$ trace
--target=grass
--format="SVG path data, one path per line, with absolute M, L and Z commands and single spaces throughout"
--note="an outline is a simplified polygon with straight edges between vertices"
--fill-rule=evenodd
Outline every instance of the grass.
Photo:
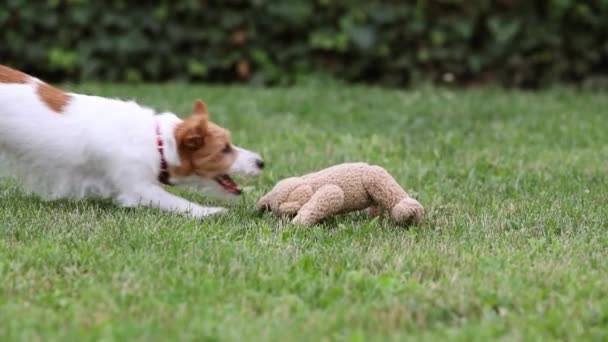
M 127 340 L 200 340 L 219 341 L 266 340 L 466 340 L 606 340 L 608 336 L 608 143 L 608 96 L 562 88 L 533 93 L 488 89 L 461 91 L 434 89 L 398 91 L 332 85 L 286 89 L 258 89 L 235 87 L 80 85 L 70 89 L 90 93 L 136 99 L 159 109 L 187 113 L 197 96 L 208 101 L 214 121 L 231 128 L 235 142 L 264 154 L 269 168 L 260 179 L 242 180 L 248 191 L 241 201 L 230 204 L 231 215 L 199 221 L 146 209 L 121 209 L 102 201 L 44 203 L 23 194 L 15 183 L 7 180 L 0 184 L 0 340 L 48 341 Z M 346 161 L 360 161 L 383 165 L 428 209 L 425 223 L 407 230 L 354 213 L 308 229 L 253 212 L 254 201 L 278 180 Z M 177 192 L 196 201 L 210 201 L 184 188 Z

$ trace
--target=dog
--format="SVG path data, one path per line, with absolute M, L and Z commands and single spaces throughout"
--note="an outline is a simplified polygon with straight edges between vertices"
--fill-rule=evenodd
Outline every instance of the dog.
M 168 112 L 158 113 L 135 102 L 65 92 L 36 78 L 9 67 L 0 65 L 0 176 L 14 176 L 20 180 L 25 189 L 47 200 L 66 198 L 70 199 L 97 198 L 110 199 L 122 207 L 148 206 L 168 212 L 187 214 L 199 218 L 224 212 L 224 208 L 202 206 L 167 192 L 163 185 L 196 185 L 211 194 L 236 198 L 242 191 L 230 175 L 257 176 L 265 166 L 262 158 L 257 154 L 232 144 L 230 132 L 210 121 L 207 105 L 201 100 L 195 100 L 191 115 L 181 120 L 176 114 Z

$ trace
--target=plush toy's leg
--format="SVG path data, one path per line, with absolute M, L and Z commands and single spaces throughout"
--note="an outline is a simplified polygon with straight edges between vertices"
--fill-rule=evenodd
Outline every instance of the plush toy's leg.
M 399 224 L 409 224 L 419 222 L 424 214 L 424 210 L 421 204 L 417 201 L 409 196 L 388 172 L 384 169 L 378 166 L 371 166 L 363 178 L 364 185 L 368 193 L 378 205 L 387 210 L 392 220 Z
M 367 209 L 368 215 L 373 218 L 374 217 L 381 217 L 385 215 L 386 214 L 384 208 L 383 209 L 380 205 L 374 204 Z
M 285 216 L 289 216 L 291 217 L 297 214 L 297 213 L 304 204 L 309 201 L 313 194 L 312 186 L 307 185 L 302 185 L 292 191 L 289 195 L 286 202 L 280 204 L 279 209 L 280 214 Z
M 341 188 L 335 185 L 325 185 L 317 190 L 312 196 L 309 201 L 302 206 L 297 215 L 292 221 L 292 223 L 297 224 L 311 225 L 319 222 L 328 217 L 336 214 L 341 211 L 344 201 L 344 194 Z
M 424 214 L 424 209 L 422 205 L 416 200 L 410 197 L 406 197 L 396 204 L 390 211 L 390 216 L 393 221 L 399 224 L 407 225 L 416 224 L 420 222 Z

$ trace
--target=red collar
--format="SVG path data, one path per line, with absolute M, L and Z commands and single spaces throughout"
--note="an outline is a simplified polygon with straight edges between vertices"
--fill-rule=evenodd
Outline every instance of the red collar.
M 160 171 L 158 177 L 159 182 L 165 185 L 172 185 L 169 179 L 170 179 L 168 164 L 165 157 L 164 150 L 164 143 L 162 139 L 160 126 L 157 120 L 155 124 L 157 147 L 160 157 Z

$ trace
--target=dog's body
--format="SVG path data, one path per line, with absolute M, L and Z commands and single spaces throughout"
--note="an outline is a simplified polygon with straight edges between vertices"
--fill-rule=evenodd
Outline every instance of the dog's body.
M 131 102 L 64 92 L 28 75 L 0 65 L 0 176 L 17 176 L 27 189 L 47 199 L 97 197 L 113 199 L 122 206 L 149 206 L 168 211 L 187 213 L 198 218 L 223 211 L 222 208 L 202 207 L 166 192 L 161 185 L 161 181 L 169 183 L 198 183 L 206 187 L 235 195 L 240 194 L 240 189 L 226 174 L 235 173 L 256 176 L 264 165 L 258 155 L 232 145 L 228 131 L 208 121 L 207 106 L 200 100 L 196 102 L 191 116 L 183 120 L 171 113 L 157 114 L 152 110 Z

